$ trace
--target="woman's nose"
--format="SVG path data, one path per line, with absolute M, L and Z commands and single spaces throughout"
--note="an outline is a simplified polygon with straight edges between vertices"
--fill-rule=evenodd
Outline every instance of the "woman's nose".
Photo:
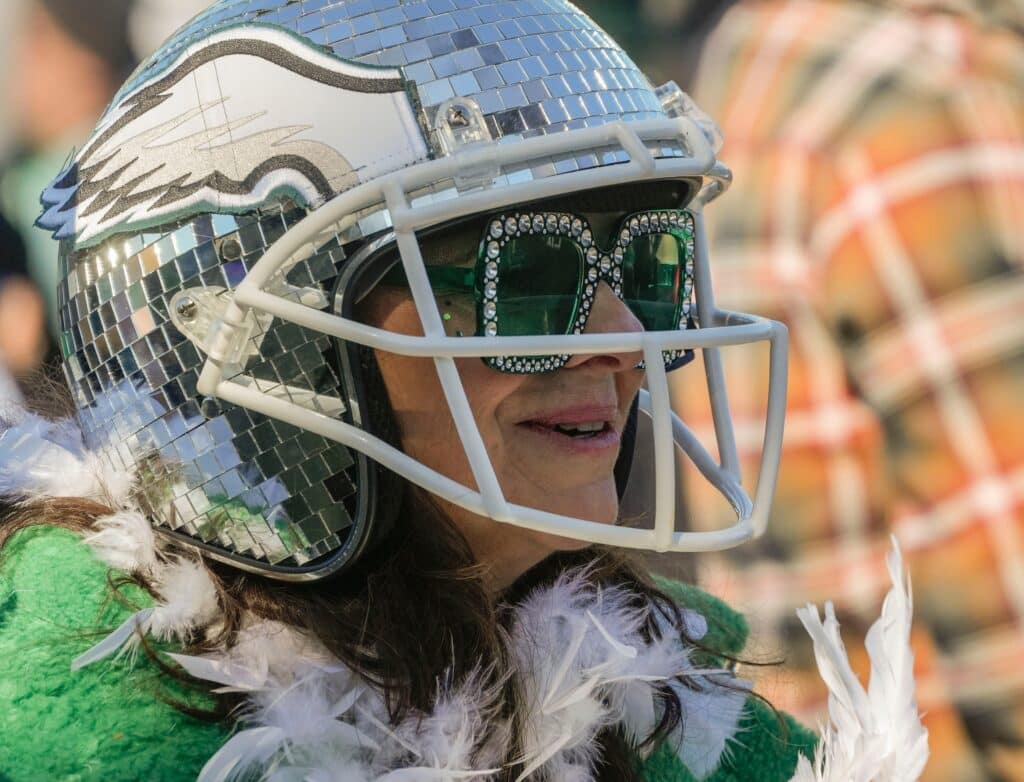
M 602 281 L 598 287 L 584 332 L 589 334 L 604 333 L 639 332 L 644 330 L 643 325 L 621 299 L 618 298 L 606 282 Z M 643 358 L 642 350 L 616 353 L 577 354 L 570 357 L 565 367 L 572 367 L 593 362 L 599 362 L 615 371 L 620 371 L 635 368 Z

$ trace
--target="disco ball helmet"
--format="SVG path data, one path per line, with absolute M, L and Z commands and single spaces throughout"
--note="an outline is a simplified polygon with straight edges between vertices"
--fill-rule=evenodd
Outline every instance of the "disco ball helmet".
M 662 550 L 707 550 L 732 546 L 763 531 L 772 494 L 781 438 L 785 369 L 785 329 L 769 320 L 716 309 L 711 292 L 701 208 L 727 186 L 730 172 L 716 160 L 717 128 L 673 83 L 656 90 L 614 40 L 565 0 L 221 0 L 191 21 L 138 68 L 114 99 L 90 139 L 44 193 L 40 224 L 60 239 L 60 315 L 65 366 L 86 444 L 137 477 L 134 501 L 159 531 L 244 569 L 286 580 L 316 579 L 348 567 L 392 525 L 404 480 L 498 521 L 613 545 Z M 684 183 L 695 233 L 693 328 L 657 332 L 529 337 L 446 337 L 424 269 L 419 240 L 424 231 L 503 208 L 616 185 L 666 180 Z M 453 358 L 588 353 L 643 351 L 647 370 L 636 447 L 653 453 L 653 529 L 603 525 L 507 502 L 473 419 Z M 365 358 L 374 349 L 432 358 L 474 473 L 475 487 L 463 486 L 403 454 L 387 425 L 386 394 Z M 771 343 L 773 359 L 765 455 L 754 500 L 740 487 L 718 347 L 760 340 Z M 719 459 L 712 458 L 671 412 L 663 352 L 702 349 L 715 415 Z M 382 274 L 372 261 L 382 246 L 395 247 L 423 325 L 423 337 L 402 336 L 354 320 L 353 307 Z M 737 509 L 736 525 L 716 532 L 676 531 L 674 523 L 676 451 L 684 451 Z

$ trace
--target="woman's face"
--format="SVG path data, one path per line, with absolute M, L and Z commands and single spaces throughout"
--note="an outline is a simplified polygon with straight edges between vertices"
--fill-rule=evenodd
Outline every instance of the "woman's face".
M 563 369 L 545 374 L 517 375 L 492 370 L 478 357 L 455 360 L 473 414 L 498 479 L 508 502 L 611 525 L 617 518 L 618 496 L 613 472 L 626 419 L 643 377 L 639 353 L 574 355 Z M 417 460 L 460 483 L 477 488 L 432 360 L 378 352 L 377 358 L 401 434 L 403 451 Z M 442 501 L 445 510 L 467 539 L 477 560 L 488 568 L 491 585 L 498 590 L 555 550 L 578 548 L 588 545 L 576 540 L 502 524 Z M 422 325 L 409 291 L 381 286 L 367 299 L 363 317 L 373 325 L 401 334 L 422 335 Z M 605 283 L 601 283 L 586 329 L 588 333 L 640 331 L 641 324 Z M 472 303 L 441 297 L 437 300 L 449 333 L 475 333 Z

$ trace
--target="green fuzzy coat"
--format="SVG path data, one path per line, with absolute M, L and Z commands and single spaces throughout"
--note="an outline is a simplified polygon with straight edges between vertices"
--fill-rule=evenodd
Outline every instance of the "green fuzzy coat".
M 104 662 L 71 673 L 70 662 L 126 619 L 134 610 L 111 598 L 110 572 L 72 532 L 39 526 L 16 534 L 3 550 L 0 562 L 0 782 L 38 782 L 42 780 L 180 782 L 193 779 L 230 734 L 224 726 L 194 720 L 169 706 L 161 698 L 189 701 L 198 707 L 208 705 L 175 688 L 143 654 L 133 662 Z M 705 782 L 787 782 L 794 772 L 799 751 L 810 756 L 816 738 L 787 717 L 785 737 L 774 711 L 752 697 L 724 762 Z M 682 603 L 707 617 L 709 630 L 702 643 L 731 655 L 741 651 L 747 634 L 746 622 L 722 603 L 693 588 L 673 583 L 661 584 Z M 666 745 L 642 763 L 647 782 L 698 782 Z M 140 608 L 153 603 L 147 594 L 131 586 L 119 591 Z

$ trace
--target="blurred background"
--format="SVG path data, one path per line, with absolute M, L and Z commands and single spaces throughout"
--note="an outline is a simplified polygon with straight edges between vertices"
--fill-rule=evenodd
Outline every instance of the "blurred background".
M 59 374 L 56 305 L 56 242 L 32 225 L 39 213 L 39 194 L 77 146 L 84 142 L 113 94 L 142 58 L 156 48 L 168 34 L 209 3 L 205 0 L 5 0 L 0 6 L 0 397 L 19 398 L 28 379 L 36 386 Z
M 659 565 L 688 575 L 747 614 L 752 624 L 752 660 L 784 665 L 744 669 L 773 703 L 814 725 L 822 719 L 826 697 L 794 608 L 834 599 L 855 664 L 866 678 L 869 667 L 861 641 L 889 584 L 884 557 L 895 534 L 912 571 L 917 617 L 913 640 L 921 706 L 932 738 L 928 782 L 1024 781 L 1024 85 L 1024 4 L 1019 0 L 604 0 L 579 4 L 631 51 L 656 85 L 674 79 L 722 125 L 726 140 L 720 156 L 734 169 L 735 185 L 708 210 L 718 305 L 779 318 L 791 331 L 790 402 L 778 495 L 767 537 L 737 550 Z M 0 364 L 0 399 L 31 393 L 58 361 L 55 317 L 56 245 L 33 226 L 42 187 L 89 132 L 114 91 L 136 62 L 206 3 L 197 0 L 6 0 L 0 6 Z M 765 350 L 735 348 L 724 353 L 743 466 L 752 484 L 759 462 L 767 378 Z M 672 377 L 677 406 L 705 442 L 713 441 L 701 368 L 695 363 Z M 687 517 L 698 530 L 728 523 L 715 499 L 695 482 L 687 483 Z

